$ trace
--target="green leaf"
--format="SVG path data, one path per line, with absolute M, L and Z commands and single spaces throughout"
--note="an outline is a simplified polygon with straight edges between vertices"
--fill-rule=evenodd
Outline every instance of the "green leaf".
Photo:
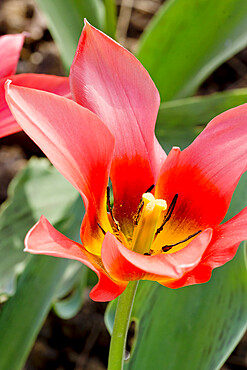
M 32 256 L 24 272 L 19 279 L 16 294 L 5 303 L 0 313 L 0 330 L 1 334 L 0 343 L 0 349 L 1 353 L 0 360 L 0 366 L 1 370 L 17 370 L 22 369 L 33 343 L 42 325 L 44 320 L 50 309 L 51 303 L 59 280 L 62 276 L 67 263 L 67 260 L 44 256 Z
M 0 248 L 0 295 L 13 295 L 15 291 L 17 277 L 23 270 L 31 255 L 23 252 L 24 244 L 24 239 L 27 232 L 38 220 L 43 213 L 52 224 L 57 223 L 61 220 L 61 215 L 66 215 L 67 207 L 71 205 L 78 197 L 78 193 L 72 186 L 55 168 L 51 166 L 49 161 L 45 159 L 39 159 L 33 158 L 28 165 L 11 183 L 9 190 L 9 199 L 4 203 L 0 209 L 0 237 L 1 241 Z
M 60 318 L 65 319 L 69 319 L 73 317 L 77 314 L 81 307 L 83 303 L 83 299 L 85 288 L 87 285 L 87 277 L 88 269 L 80 263 L 76 261 L 71 261 L 67 266 L 66 272 L 63 275 L 62 280 L 59 287 L 59 291 L 60 295 L 62 290 L 62 297 L 57 297 L 61 299 L 56 299 L 54 303 L 53 308 L 55 312 Z M 71 293 L 66 298 L 62 298 L 69 293 Z
M 0 343 L 0 370 L 15 370 L 22 369 L 34 340 L 40 329 L 54 299 L 67 294 L 71 288 L 80 286 L 80 296 L 82 296 L 82 287 L 79 283 L 79 276 L 85 275 L 85 265 L 71 272 L 71 268 L 75 267 L 74 261 L 44 256 L 30 256 L 28 261 L 24 260 L 26 266 L 19 278 L 15 294 L 4 304 L 0 313 L 0 330 L 1 334 Z M 42 213 L 63 233 L 77 241 L 83 212 L 82 202 L 78 197 L 77 191 L 44 159 L 39 160 L 33 159 L 26 168 L 11 185 L 11 197 L 1 215 L 2 228 L 5 232 L 2 239 L 4 243 L 7 261 L 8 255 L 19 253 L 20 258 L 27 255 L 22 252 L 24 235 Z M 78 311 L 78 305 L 83 301 L 78 299 L 70 302 L 70 314 Z M 1 260 L 0 270 L 2 275 L 5 261 Z M 17 248 L 12 250 L 13 234 Z M 1 254 L 4 248 L 1 244 Z M 70 315 L 67 307 L 67 316 Z
M 172 370 L 182 369 L 187 370 L 206 370 L 219 369 L 229 355 L 244 333 L 247 327 L 247 286 L 246 282 L 247 276 L 246 266 L 244 260 L 243 247 L 232 262 L 214 271 L 213 277 L 209 283 L 175 290 L 169 289 L 150 282 L 141 282 L 136 298 L 133 313 L 133 317 L 137 319 L 138 329 L 137 336 L 132 356 L 126 364 L 125 369 L 134 369 L 139 368 L 145 370 L 152 368 L 160 368 Z
M 116 4 L 115 0 L 105 0 L 105 25 L 104 32 L 114 39 L 115 38 L 116 26 L 117 19 L 116 17 L 117 15 Z
M 64 270 L 63 275 L 58 284 L 54 299 L 53 306 L 55 313 L 60 317 L 64 319 L 69 319 L 76 315 L 80 309 L 83 303 L 84 289 L 87 284 L 88 273 L 89 271 L 87 267 L 78 261 L 70 260 Z M 62 226 L 58 223 L 56 224 L 58 229 L 67 230 L 72 237 L 73 240 L 80 242 L 80 226 L 84 213 L 84 208 L 80 195 L 78 200 L 73 203 L 67 211 L 65 216 L 61 219 Z M 96 281 L 97 283 L 97 276 Z
M 165 3 L 146 29 L 141 39 L 139 51 L 137 55 L 139 60 L 144 64 L 154 80 L 160 92 L 163 101 L 186 97 L 193 94 L 201 83 L 221 64 L 242 49 L 247 45 L 247 2 L 243 0 L 170 0 Z
M 202 129 L 212 118 L 226 110 L 247 102 L 247 89 L 237 89 L 225 92 L 217 93 L 207 96 L 181 99 L 162 103 L 160 107 L 156 128 L 156 134 L 160 142 L 167 152 L 171 149 L 172 146 L 178 146 L 182 149 L 189 145 L 200 132 Z
M 214 271 L 213 276 L 209 283 L 174 290 L 163 287 L 157 283 L 144 281 L 140 282 L 136 297 L 132 314 L 132 318 L 137 324 L 136 332 L 130 359 L 125 364 L 125 369 L 134 369 L 139 368 L 146 370 L 151 368 L 175 370 L 182 368 L 186 370 L 206 370 L 219 369 L 235 347 L 247 329 L 247 274 L 244 248 L 240 246 L 240 250 L 234 260 L 222 267 Z M 109 304 L 105 316 L 105 321 L 108 331 L 112 333 L 117 302 L 117 298 Z
M 46 16 L 49 28 L 53 37 L 56 42 L 67 70 L 68 71 L 73 60 L 76 49 L 83 25 L 83 19 L 86 18 L 91 24 L 100 29 L 103 27 L 104 15 L 104 6 L 101 0 L 47 0 L 36 0 L 37 3 Z
M 107 306 L 104 317 L 104 321 L 107 329 L 110 335 L 112 335 L 114 324 L 116 310 L 117 308 L 118 298 L 116 298 L 116 299 L 110 302 L 109 303 Z M 137 298 L 135 298 L 135 299 L 134 305 L 138 304 L 136 302 Z M 132 319 L 133 317 L 133 311 L 132 313 Z

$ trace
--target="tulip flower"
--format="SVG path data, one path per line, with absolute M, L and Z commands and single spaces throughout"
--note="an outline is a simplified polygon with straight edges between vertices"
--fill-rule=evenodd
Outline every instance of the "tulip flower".
M 11 113 L 5 100 L 4 84 L 6 79 L 10 79 L 17 85 L 29 87 L 52 92 L 67 97 L 71 97 L 68 78 L 41 74 L 31 74 L 33 73 L 15 75 L 17 65 L 21 50 L 24 42 L 25 34 L 17 34 L 5 35 L 0 37 L 0 138 L 17 132 L 21 131 L 22 129 L 15 120 Z
M 112 300 L 123 292 L 130 281 L 153 280 L 167 287 L 176 288 L 209 281 L 213 269 L 224 264 L 233 258 L 241 241 L 247 239 L 247 207 L 226 223 L 221 224 L 228 210 L 233 193 L 242 174 L 246 171 L 247 157 L 247 104 L 231 109 L 214 118 L 192 144 L 184 150 L 174 147 L 167 156 L 155 137 L 154 128 L 160 100 L 158 92 L 148 73 L 134 56 L 103 33 L 86 23 L 81 36 L 70 74 L 71 91 L 75 102 L 53 94 L 11 84 L 10 80 L 6 85 L 6 98 L 13 115 L 22 128 L 43 151 L 54 165 L 80 193 L 84 202 L 86 211 L 81 227 L 81 243 L 74 242 L 56 230 L 44 216 L 28 233 L 25 240 L 25 251 L 37 254 L 44 254 L 73 259 L 80 261 L 95 271 L 100 279 L 91 292 L 91 299 L 102 301 Z M 108 186 L 110 178 L 113 194 Z

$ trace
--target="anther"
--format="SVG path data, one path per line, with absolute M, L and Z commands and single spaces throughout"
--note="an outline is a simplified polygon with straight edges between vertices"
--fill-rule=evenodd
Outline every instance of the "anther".
M 141 199 L 136 212 L 133 218 L 134 227 L 135 226 L 137 226 L 140 218 L 141 212 L 143 208 L 144 204 L 142 197 Z M 147 190 L 145 193 L 148 193 L 152 191 L 155 186 L 153 183 Z
M 195 233 L 191 235 L 179 242 L 172 244 L 163 246 L 162 249 L 163 252 L 167 252 L 168 251 L 175 246 L 176 246 L 189 240 L 197 235 L 203 231 L 201 230 L 200 230 Z
M 104 236 L 106 233 L 104 229 L 103 229 L 99 223 L 97 223 L 97 224 L 101 230 Z
M 155 232 L 161 215 L 163 211 L 167 210 L 167 205 L 164 199 L 156 199 L 150 192 L 142 194 L 142 199 L 144 204 L 141 203 L 137 211 L 135 219 L 135 223 L 137 224 L 134 229 L 132 238 L 131 249 L 138 253 L 142 254 L 146 253 L 150 253 L 150 249 L 153 241 Z
M 162 249 L 163 252 L 168 252 L 171 248 L 172 250 L 172 246 L 170 246 L 166 245 L 168 246 L 163 246 Z
M 155 186 L 153 183 L 146 191 L 145 193 L 151 192 Z
M 137 226 L 140 218 L 141 212 L 143 208 L 144 204 L 144 202 L 145 201 L 141 200 L 138 206 L 137 211 L 134 216 L 133 218 L 133 222 L 135 226 Z
M 143 254 L 146 256 L 151 256 L 151 254 L 146 252 L 146 253 Z
M 169 206 L 169 207 L 165 216 L 162 224 L 157 230 L 155 234 L 155 237 L 162 231 L 165 225 L 170 219 L 174 210 L 178 197 L 178 194 L 176 194 L 173 199 L 170 205 Z

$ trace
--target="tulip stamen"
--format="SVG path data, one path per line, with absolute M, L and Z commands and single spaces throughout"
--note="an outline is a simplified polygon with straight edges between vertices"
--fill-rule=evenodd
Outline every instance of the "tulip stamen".
M 163 221 L 162 225 L 156 230 L 155 237 L 156 238 L 158 234 L 162 231 L 165 225 L 170 219 L 174 210 L 178 197 L 178 194 L 176 194 L 173 199 L 169 206 L 169 207 Z
M 142 198 L 139 204 L 136 212 L 133 218 L 134 227 L 135 226 L 137 226 L 139 222 L 141 213 L 144 205 L 144 200 L 143 202 Z
M 137 226 L 140 219 L 140 217 L 144 204 L 142 197 L 141 199 L 136 212 L 133 218 L 134 227 L 135 226 Z M 147 190 L 145 193 L 148 193 L 152 191 L 155 186 L 153 183 Z
M 152 184 L 145 192 L 146 193 L 150 192 L 154 189 L 155 185 L 156 184 Z
M 172 246 L 166 245 L 167 246 L 163 246 L 162 249 L 163 252 L 168 252 L 171 248 L 172 250 Z
M 118 222 L 115 218 L 113 214 L 113 213 L 110 200 L 110 188 L 111 187 L 107 186 L 107 206 L 112 220 L 117 231 L 120 231 L 119 223 Z
M 102 232 L 104 236 L 106 233 L 104 229 L 103 229 L 99 223 L 97 223 L 97 224 Z
M 163 246 L 162 249 L 163 252 L 167 252 L 175 246 L 176 246 L 189 240 L 197 235 L 203 231 L 201 230 L 200 230 L 195 233 L 191 235 L 179 242 L 172 244 Z
M 143 194 L 142 198 L 142 202 L 138 208 L 135 219 L 136 226 L 134 229 L 132 241 L 131 245 L 131 249 L 138 253 L 142 254 L 147 253 L 151 253 L 150 248 L 152 244 L 159 220 L 161 216 L 161 213 L 167 209 L 167 205 L 164 199 L 155 199 L 153 195 L 149 192 Z

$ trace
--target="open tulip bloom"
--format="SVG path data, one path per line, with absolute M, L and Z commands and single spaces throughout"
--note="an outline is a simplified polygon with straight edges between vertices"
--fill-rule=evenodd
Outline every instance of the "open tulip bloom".
M 9 108 L 5 100 L 4 84 L 7 78 L 12 80 L 17 85 L 39 89 L 55 93 L 69 98 L 71 96 L 70 91 L 68 78 L 50 75 L 29 73 L 23 74 L 15 75 L 17 65 L 21 50 L 24 42 L 25 34 L 15 34 L 0 36 L 0 138 L 17 132 L 21 131 L 22 129 L 15 120 L 9 109 Z
M 213 269 L 224 264 L 233 258 L 241 241 L 247 239 L 247 207 L 226 223 L 221 223 L 228 210 L 233 193 L 242 174 L 246 171 L 247 155 L 247 104 L 227 111 L 213 119 L 191 145 L 182 151 L 175 146 L 167 156 L 159 144 L 154 134 L 154 128 L 160 101 L 158 92 L 148 73 L 134 56 L 103 33 L 86 23 L 81 36 L 70 74 L 70 87 L 74 101 L 54 94 L 25 87 L 14 86 L 9 80 L 6 84 L 6 99 L 16 120 L 23 129 L 43 151 L 54 165 L 80 193 L 84 202 L 86 211 L 81 227 L 81 244 L 70 240 L 55 229 L 44 216 L 28 233 L 25 240 L 25 251 L 37 254 L 44 254 L 79 260 L 97 273 L 99 280 L 90 295 L 93 300 L 100 301 L 113 300 L 124 291 L 129 281 L 154 280 L 167 287 L 176 288 L 209 281 Z M 112 185 L 112 195 L 109 189 L 109 178 Z

